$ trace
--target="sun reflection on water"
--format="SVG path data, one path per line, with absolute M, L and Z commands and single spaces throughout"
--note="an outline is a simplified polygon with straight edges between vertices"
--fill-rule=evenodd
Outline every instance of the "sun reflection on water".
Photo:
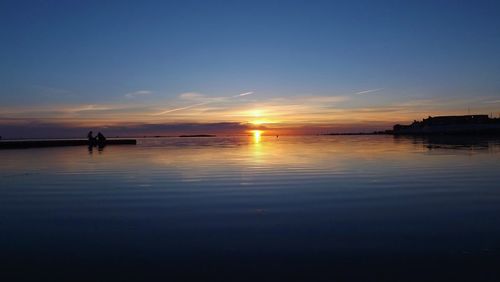
M 260 143 L 261 139 L 261 134 L 262 136 L 263 131 L 259 130 L 254 130 L 252 131 L 254 143 Z

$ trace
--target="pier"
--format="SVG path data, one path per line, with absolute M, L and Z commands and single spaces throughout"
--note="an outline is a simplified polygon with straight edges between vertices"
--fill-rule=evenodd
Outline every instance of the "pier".
M 52 147 L 75 146 L 88 146 L 90 142 L 86 139 L 56 139 L 54 140 L 6 140 L 0 141 L 0 149 L 14 149 L 33 148 Z M 132 139 L 107 139 L 105 145 L 136 145 L 138 140 Z

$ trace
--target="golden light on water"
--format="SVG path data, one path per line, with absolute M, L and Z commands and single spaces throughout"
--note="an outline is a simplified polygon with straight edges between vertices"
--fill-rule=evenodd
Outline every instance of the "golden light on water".
M 262 130 L 252 130 L 253 138 L 255 143 L 260 143 L 261 139 L 261 136 L 263 132 Z

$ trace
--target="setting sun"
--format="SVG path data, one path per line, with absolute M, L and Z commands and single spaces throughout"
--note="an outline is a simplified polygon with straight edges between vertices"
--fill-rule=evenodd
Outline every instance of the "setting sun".
M 252 132 L 255 143 L 259 143 L 261 139 L 261 136 L 263 132 L 262 130 L 254 130 L 250 131 Z
M 261 110 L 254 110 L 249 112 L 250 116 L 252 116 L 254 119 L 249 122 L 250 123 L 254 125 L 261 125 L 267 123 L 269 123 L 270 122 L 262 118 L 263 115 Z
M 0 104 L 0 264 L 2 281 L 76 280 L 159 280 L 167 275 L 174 281 L 276 280 L 419 281 L 500 281 L 500 79 L 500 0 L 396 1 L 384 0 L 240 1 L 132 0 L 80 1 L 46 0 L 0 0 Z

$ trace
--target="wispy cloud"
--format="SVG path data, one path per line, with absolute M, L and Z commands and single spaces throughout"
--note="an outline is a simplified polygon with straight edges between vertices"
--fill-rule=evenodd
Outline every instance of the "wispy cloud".
M 162 115 L 178 111 L 180 111 L 192 108 L 199 106 L 205 105 L 210 103 L 212 102 L 202 102 L 204 103 L 200 103 L 187 106 L 183 107 L 176 108 L 168 110 L 159 113 L 153 114 L 156 115 Z
M 378 88 L 376 89 L 372 89 L 361 91 L 354 93 L 357 95 L 362 95 L 370 93 L 377 92 L 381 90 L 383 90 L 383 88 Z
M 350 100 L 350 97 L 346 96 L 308 96 L 304 97 L 296 97 L 295 101 L 296 100 L 300 102 L 298 103 L 303 103 L 303 101 L 305 101 L 309 103 L 328 104 L 335 104 L 343 102 Z
M 129 101 L 101 103 L 69 104 L 26 105 L 16 106 L 0 105 L 0 124 L 28 124 L 34 121 L 63 123 L 69 126 L 85 126 L 89 127 L 108 126 L 129 126 L 130 123 L 157 124 L 196 123 L 210 123 L 233 122 L 255 126 L 266 125 L 271 128 L 300 126 L 312 128 L 319 126 L 355 126 L 359 128 L 369 124 L 390 124 L 406 122 L 432 115 L 443 115 L 464 114 L 469 106 L 477 113 L 497 112 L 498 97 L 492 96 L 466 99 L 460 98 L 418 98 L 406 99 L 399 97 L 391 99 L 378 94 L 376 103 L 362 99 L 353 92 L 340 96 L 307 94 L 274 96 L 271 92 L 270 96 L 261 95 L 257 97 L 250 96 L 254 92 L 247 92 L 224 96 L 208 96 L 194 92 L 186 92 L 178 95 L 175 101 L 165 100 L 161 97 L 151 97 L 151 99 L 133 99 Z M 378 89 L 369 89 L 373 92 Z
M 188 92 L 184 93 L 181 93 L 179 96 L 180 99 L 185 100 L 200 100 L 206 98 L 206 96 L 200 93 L 194 92 Z
M 229 99 L 241 97 L 253 94 L 255 92 L 244 92 L 246 93 L 241 93 L 233 96 L 227 97 L 218 97 L 212 98 L 204 102 L 194 104 L 182 107 L 175 108 L 167 110 L 158 113 L 152 114 L 156 116 L 168 114 L 170 113 L 184 110 L 197 107 L 199 106 L 206 105 L 211 103 L 224 101 Z M 194 98 L 198 99 L 204 96 L 198 93 L 193 93 L 189 92 L 191 93 L 184 93 L 179 96 L 184 99 L 188 98 L 192 100 Z
M 491 104 L 495 104 L 500 103 L 500 100 L 491 100 L 489 101 L 485 101 L 482 103 Z
M 83 105 L 77 107 L 65 109 L 62 111 L 65 111 L 69 113 L 76 113 L 90 111 L 105 111 L 113 109 L 113 107 L 98 105 Z
M 249 95 L 253 94 L 255 92 L 244 92 L 246 93 L 242 93 L 237 95 L 232 96 L 233 98 L 246 96 Z
M 137 91 L 128 93 L 124 95 L 125 97 L 129 99 L 136 98 L 142 96 L 147 96 L 153 94 L 153 92 L 148 90 L 139 90 Z

